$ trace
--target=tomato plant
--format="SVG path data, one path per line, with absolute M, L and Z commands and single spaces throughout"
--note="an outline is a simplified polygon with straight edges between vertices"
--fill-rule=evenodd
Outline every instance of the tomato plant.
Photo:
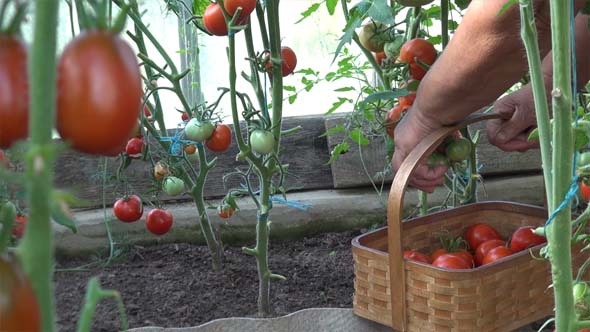
M 273 151 L 275 140 L 273 134 L 269 131 L 258 129 L 253 131 L 250 135 L 250 139 L 249 139 L 252 150 L 260 154 L 267 154 Z
M 481 265 L 485 265 L 496 261 L 509 256 L 513 254 L 514 252 L 513 250 L 507 247 L 503 246 L 499 246 L 489 250 L 487 254 L 484 257 L 482 261 Z
M 227 36 L 228 32 L 227 24 L 221 8 L 217 3 L 210 3 L 203 13 L 203 23 L 207 31 L 213 35 L 220 36 Z
M 231 206 L 227 204 L 223 204 L 225 205 L 220 205 L 217 210 L 218 214 L 219 217 L 225 219 L 229 218 L 232 216 L 233 216 L 235 209 Z
M 448 269 L 469 269 L 473 267 L 467 263 L 464 259 L 458 256 L 450 254 L 441 254 L 437 259 L 432 262 L 432 265 L 438 267 Z
M 476 248 L 475 253 L 475 262 L 477 266 L 481 265 L 486 254 L 492 249 L 499 246 L 505 246 L 506 244 L 507 243 L 503 240 L 497 239 L 492 239 L 486 241 L 482 243 Z
M 432 262 L 431 258 L 427 255 L 423 253 L 417 251 L 411 250 L 407 250 L 403 252 L 403 258 L 407 260 L 410 260 L 431 264 Z
M 192 118 L 186 125 L 184 130 L 185 132 L 185 136 L 190 140 L 200 142 L 204 141 L 211 136 L 215 128 L 211 122 L 207 121 L 200 121 L 196 118 Z
M 489 240 L 496 239 L 502 239 L 501 235 L 499 234 L 497 230 L 488 224 L 484 223 L 477 223 L 467 228 L 464 237 L 468 244 L 471 249 L 476 249 L 482 243 Z
M 534 246 L 545 243 L 547 242 L 546 238 L 542 236 L 538 235 L 533 232 L 534 227 L 530 226 L 524 226 L 517 229 L 512 235 L 509 244 L 509 248 L 516 252 L 521 251 Z
M 30 283 L 15 258 L 11 255 L 0 255 L 0 331 L 25 331 L 36 332 L 41 331 L 41 316 L 38 302 Z
M 74 148 L 86 153 L 115 156 L 124 149 L 126 143 L 136 126 L 141 106 L 142 91 L 139 67 L 135 53 L 127 43 L 113 33 L 99 30 L 94 30 L 81 33 L 65 47 L 58 64 L 57 129 L 61 137 L 72 144 Z
M 142 138 L 138 137 L 133 137 L 128 141 L 126 146 L 125 151 L 128 156 L 133 159 L 139 159 L 142 157 L 144 145 L 144 141 Z
M 12 231 L 12 235 L 16 237 L 17 238 L 21 238 L 23 235 L 26 228 L 26 225 L 28 221 L 28 216 L 20 214 L 16 216 Z
M 14 37 L 0 33 L 0 120 L 0 148 L 9 148 L 14 142 L 26 138 L 28 131 L 29 103 L 28 97 L 27 50 L 21 40 Z
M 231 138 L 232 134 L 229 126 L 225 124 L 218 124 L 215 128 L 211 136 L 206 139 L 206 144 L 207 148 L 211 150 L 211 151 L 220 152 L 226 151 L 229 147 L 231 143 Z
M 390 138 L 394 140 L 395 129 L 396 125 L 401 119 L 404 114 L 411 106 L 405 105 L 400 105 L 402 104 L 395 106 L 387 112 L 385 122 L 386 131 Z
M 184 192 L 185 186 L 184 181 L 181 179 L 177 177 L 173 176 L 168 176 L 164 179 L 163 184 L 163 189 L 165 193 L 171 196 L 175 196 L 180 194 Z
M 138 220 L 142 217 L 143 213 L 143 205 L 140 198 L 136 195 L 131 195 L 118 199 L 115 203 L 113 207 L 113 211 L 118 220 L 125 222 L 133 222 Z
M 152 210 L 147 214 L 146 221 L 146 228 L 152 233 L 156 235 L 162 235 L 168 232 L 171 228 L 173 224 L 173 214 L 168 210 L 157 208 Z

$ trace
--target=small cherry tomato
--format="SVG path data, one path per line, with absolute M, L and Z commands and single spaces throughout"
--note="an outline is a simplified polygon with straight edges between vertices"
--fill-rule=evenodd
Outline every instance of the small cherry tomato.
M 120 199 L 116 201 L 113 207 L 113 211 L 118 220 L 125 222 L 134 222 L 140 219 L 143 214 L 143 205 L 140 198 L 136 195 L 131 195 Z
M 169 176 L 164 179 L 163 184 L 162 183 L 164 192 L 170 196 L 175 196 L 180 194 L 184 192 L 185 188 L 185 184 L 183 180 L 179 178 L 173 176 Z
M 242 24 L 246 22 L 246 20 L 254 10 L 256 8 L 257 0 L 225 0 L 224 3 L 225 8 L 229 15 L 233 17 L 239 6 L 242 10 L 238 19 L 238 24 Z
M 530 226 L 525 226 L 519 228 L 513 233 L 509 243 L 509 247 L 515 252 L 521 251 L 531 247 L 548 242 L 545 237 L 538 235 L 533 232 L 534 227 Z
M 501 235 L 499 234 L 497 230 L 488 224 L 484 223 L 476 223 L 467 228 L 465 232 L 464 238 L 467 242 L 472 250 L 475 250 L 482 243 L 489 240 L 496 239 L 502 239 Z
M 403 258 L 407 260 L 411 260 L 421 262 L 428 264 L 431 264 L 431 258 L 427 255 L 423 253 L 417 251 L 411 250 L 407 250 L 403 252 Z
M 171 228 L 173 224 L 173 217 L 172 213 L 168 210 L 158 208 L 152 210 L 147 214 L 146 221 L 146 228 L 152 233 L 156 235 L 162 235 L 168 232 Z
M 138 137 L 133 137 L 128 141 L 126 146 L 125 151 L 128 156 L 133 159 L 139 159 L 142 157 L 144 145 L 144 141 L 142 138 Z
M 187 121 L 189 120 L 189 116 L 188 113 L 184 112 L 182 112 L 181 115 L 181 120 L 183 121 Z
M 215 3 L 210 3 L 203 13 L 203 23 L 207 31 L 213 35 L 220 36 L 227 36 L 228 32 L 227 24 L 224 17 L 223 12 L 219 4 Z
M 12 233 L 12 235 L 16 237 L 17 238 L 22 238 L 23 235 L 26 228 L 26 225 L 28 221 L 28 217 L 25 215 L 17 215 L 15 218 L 15 222 L 13 226 Z
M 451 162 L 459 162 L 465 160 L 470 156 L 472 149 L 472 143 L 469 139 L 465 138 L 461 138 L 457 139 L 453 139 L 445 148 L 445 153 L 448 158 Z
M 283 77 L 287 76 L 294 72 L 297 64 L 297 57 L 294 51 L 290 47 L 284 46 L 281 49 L 281 68 Z M 272 72 L 272 63 L 269 58 L 265 65 L 266 70 L 270 75 Z M 269 56 L 269 54 L 267 51 L 266 55 Z
M 225 219 L 229 218 L 233 215 L 235 211 L 233 207 L 227 204 L 222 205 L 218 206 L 218 216 Z
M 10 254 L 0 255 L 0 331 L 16 331 L 41 332 L 41 317 L 39 305 L 31 285 L 25 274 L 22 270 L 15 256 Z
M 160 181 L 170 174 L 170 172 L 168 167 L 165 162 L 159 161 L 155 164 L 154 169 L 154 177 L 158 180 Z
M 252 150 L 260 154 L 267 154 L 272 152 L 274 148 L 275 143 L 273 134 L 269 131 L 258 129 L 253 131 L 250 135 L 250 139 L 249 139 Z
M 202 142 L 211 136 L 215 128 L 209 121 L 200 121 L 196 118 L 192 118 L 186 125 L 184 131 L 185 131 L 185 135 L 188 139 L 193 141 Z
M 477 266 L 481 265 L 486 254 L 493 248 L 506 245 L 506 242 L 502 240 L 498 239 L 492 239 L 486 241 L 482 243 L 476 248 L 475 253 L 475 262 Z
M 412 106 L 416 98 L 416 93 L 414 92 L 404 96 L 398 98 L 398 102 L 400 106 Z
M 395 106 L 387 112 L 385 122 L 386 131 L 390 138 L 394 140 L 395 129 L 396 125 L 401 119 L 404 114 L 411 106 L 405 105 L 398 105 Z
M 436 259 L 432 264 L 434 266 L 447 269 L 470 269 L 471 267 L 463 258 L 450 254 L 443 254 Z
M 192 144 L 189 144 L 184 147 L 184 152 L 189 155 L 194 154 L 196 151 L 196 145 Z
M 513 254 L 514 252 L 513 250 L 507 247 L 501 246 L 500 246 L 490 249 L 482 261 L 482 266 L 496 261 L 509 256 Z
M 227 150 L 231 143 L 231 134 L 232 136 L 231 130 L 229 126 L 224 124 L 218 124 L 215 128 L 212 134 L 206 141 L 206 147 L 212 151 L 218 152 L 222 152 Z
M 590 185 L 586 184 L 586 182 L 584 181 L 580 181 L 579 186 L 580 194 L 584 201 L 589 202 L 590 200 Z
M 0 33 L 0 120 L 0 148 L 9 148 L 14 142 L 26 138 L 28 133 L 29 105 L 29 92 L 27 60 L 27 49 L 24 43 L 19 39 L 12 36 Z

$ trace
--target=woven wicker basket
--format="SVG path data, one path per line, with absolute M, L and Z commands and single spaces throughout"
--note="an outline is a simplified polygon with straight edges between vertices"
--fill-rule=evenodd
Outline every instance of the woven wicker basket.
M 508 332 L 552 314 L 553 306 L 553 294 L 548 289 L 551 282 L 550 264 L 546 261 L 533 258 L 529 251 L 523 251 L 491 264 L 468 270 L 447 270 L 416 262 L 403 260 L 402 253 L 405 248 L 429 253 L 441 246 L 435 232 L 447 229 L 452 235 L 461 235 L 467 226 L 480 222 L 486 222 L 493 226 L 506 238 L 520 226 L 530 225 L 535 226 L 542 225 L 547 217 L 547 211 L 541 208 L 508 202 L 485 202 L 468 205 L 401 222 L 403 207 L 403 196 L 410 175 L 422 157 L 432 152 L 447 135 L 457 129 L 474 122 L 490 118 L 490 116 L 474 116 L 455 126 L 441 129 L 428 137 L 418 145 L 406 159 L 395 176 L 389 196 L 387 216 L 389 226 L 362 235 L 352 240 L 355 272 L 354 312 L 360 316 L 403 331 L 437 332 L 454 331 L 487 332 Z M 579 267 L 584 260 L 579 251 L 574 251 L 574 266 Z M 542 246 L 537 246 L 531 250 L 536 254 Z

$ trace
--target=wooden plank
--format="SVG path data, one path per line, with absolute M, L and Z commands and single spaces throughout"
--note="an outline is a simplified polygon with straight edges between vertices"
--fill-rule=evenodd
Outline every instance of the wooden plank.
M 377 137 L 368 146 L 364 146 L 360 150 L 358 145 L 350 144 L 350 150 L 331 164 L 335 188 L 346 188 L 371 185 L 371 177 L 380 184 L 380 178 L 374 175 L 389 170 L 389 161 L 387 157 L 386 147 L 383 137 Z M 541 161 L 539 149 L 522 153 L 518 152 L 509 153 L 502 151 L 489 143 L 485 134 L 485 124 L 479 123 L 470 128 L 472 133 L 479 129 L 481 130 L 481 140 L 478 146 L 478 159 L 480 163 L 480 172 L 484 175 L 497 175 L 541 171 Z M 330 130 L 336 126 L 346 124 L 346 114 L 341 114 L 325 119 L 326 130 Z M 339 133 L 328 136 L 328 147 L 330 151 L 345 138 L 345 133 Z M 394 175 L 389 171 L 385 179 L 385 183 L 390 183 Z
M 286 188 L 292 190 L 305 190 L 333 188 L 331 170 L 327 163 L 329 159 L 326 137 L 319 137 L 324 133 L 325 127 L 323 117 L 311 116 L 291 117 L 284 120 L 282 128 L 286 129 L 301 126 L 301 130 L 284 138 L 282 142 L 282 162 L 289 165 L 286 181 Z M 55 183 L 57 187 L 71 190 L 80 198 L 87 201 L 81 203 L 82 207 L 98 206 L 102 204 L 103 187 L 102 182 L 102 166 L 100 157 L 83 154 L 72 150 L 68 150 L 61 154 L 56 163 Z M 217 165 L 209 174 L 205 188 L 205 194 L 207 198 L 224 196 L 227 191 L 222 180 L 223 175 L 235 171 L 236 167 L 243 169 L 248 164 L 234 161 L 238 151 L 236 144 L 232 142 L 231 148 L 227 152 L 216 154 L 208 151 L 210 160 L 214 154 L 218 157 Z M 151 173 L 152 169 L 150 162 L 133 161 L 130 166 L 123 174 L 128 180 L 130 190 L 141 194 L 147 199 L 154 199 L 147 193 L 156 189 Z M 124 188 L 110 180 L 108 185 L 104 189 L 107 205 L 111 204 L 116 197 L 122 195 Z M 108 175 L 115 175 L 119 164 L 118 158 L 106 158 Z M 165 201 L 180 201 L 189 199 L 188 195 L 173 198 L 163 195 L 159 197 Z M 239 186 L 239 179 L 235 177 L 228 182 L 229 187 Z

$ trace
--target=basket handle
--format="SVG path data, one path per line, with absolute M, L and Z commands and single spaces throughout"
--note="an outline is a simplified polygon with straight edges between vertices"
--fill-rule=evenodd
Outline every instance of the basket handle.
M 449 134 L 470 124 L 491 119 L 502 118 L 497 114 L 475 114 L 467 117 L 457 124 L 440 128 L 423 139 L 408 155 L 401 165 L 395 176 L 389 193 L 387 209 L 390 282 L 391 299 L 392 309 L 392 326 L 406 332 L 407 325 L 406 302 L 406 286 L 404 262 L 402 252 L 401 238 L 404 193 L 407 187 L 410 177 L 422 158 L 433 152 L 436 148 Z

